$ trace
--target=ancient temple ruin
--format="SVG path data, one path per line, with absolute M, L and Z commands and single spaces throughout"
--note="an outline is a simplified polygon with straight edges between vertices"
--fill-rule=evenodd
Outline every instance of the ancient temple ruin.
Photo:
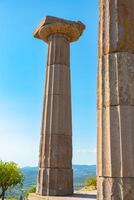
M 46 75 L 45 92 L 43 108 L 42 126 L 40 142 L 39 167 L 36 196 L 45 196 L 58 196 L 69 195 L 73 194 L 73 181 L 72 158 L 72 123 L 71 102 L 70 67 L 70 43 L 78 40 L 82 33 L 85 28 L 84 24 L 78 21 L 79 22 L 70 21 L 54 17 L 47 16 L 38 26 L 34 33 L 34 37 L 35 37 L 44 41 L 48 44 L 48 51 L 47 58 Z
M 98 76 L 97 99 L 97 175 L 98 183 L 97 188 L 98 192 L 97 197 L 98 200 L 134 200 L 134 0 L 100 0 L 99 35 Z M 72 149 L 72 131 L 71 108 L 70 72 L 70 43 L 79 39 L 85 27 L 81 22 L 77 22 L 65 20 L 53 17 L 46 17 L 35 31 L 34 36 L 48 43 L 48 50 L 46 74 L 46 79 L 44 103 L 40 144 L 39 171 L 38 176 L 37 191 L 35 195 L 30 195 L 30 200 L 40 199 L 41 197 L 50 196 L 68 195 L 73 194 Z

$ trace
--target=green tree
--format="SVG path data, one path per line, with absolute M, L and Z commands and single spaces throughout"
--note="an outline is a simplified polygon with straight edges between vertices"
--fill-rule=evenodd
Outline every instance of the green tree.
M 90 177 L 86 180 L 84 185 L 87 186 L 95 186 L 93 187 L 97 188 L 97 180 L 96 176 L 91 176 L 93 177 Z
M 19 200 L 23 200 L 23 198 L 21 194 Z
M 34 186 L 30 188 L 26 193 L 26 196 L 27 198 L 30 193 L 35 193 L 36 191 L 36 186 Z
M 22 173 L 20 169 L 16 163 L 12 162 L 6 162 L 0 161 L 0 188 L 1 192 L 0 194 L 0 198 L 2 198 L 2 200 L 4 200 L 5 196 L 5 192 L 6 192 L 8 188 L 12 186 L 13 187 L 17 185 L 18 184 L 22 185 L 23 183 L 24 178 Z

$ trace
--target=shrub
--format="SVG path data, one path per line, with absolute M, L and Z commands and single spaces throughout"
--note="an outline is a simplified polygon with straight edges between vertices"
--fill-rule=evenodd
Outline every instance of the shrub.
M 90 177 L 86 180 L 84 185 L 87 186 L 95 186 L 93 187 L 97 188 L 97 180 L 96 176 L 92 176 L 94 177 Z
M 26 196 L 27 198 L 30 193 L 35 193 L 36 191 L 36 186 L 34 186 L 30 188 L 26 193 Z

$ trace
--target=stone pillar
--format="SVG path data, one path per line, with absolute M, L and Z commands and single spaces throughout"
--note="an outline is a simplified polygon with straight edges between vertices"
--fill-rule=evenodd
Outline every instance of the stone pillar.
M 134 0 L 100 0 L 99 45 L 99 56 L 98 79 L 98 96 L 97 103 L 98 121 L 97 156 L 97 160 L 98 168 L 97 166 L 98 186 L 98 200 L 134 200 Z
M 85 27 L 81 22 L 77 22 L 69 21 L 53 17 L 48 16 L 40 23 L 39 27 L 35 30 L 34 36 L 48 43 L 48 53 L 47 58 L 46 77 L 45 92 L 43 112 L 42 125 L 40 144 L 39 165 L 39 169 L 37 185 L 37 195 L 46 196 L 69 195 L 73 193 L 73 182 L 72 159 L 72 130 L 71 107 L 71 100 L 70 77 L 70 42 L 76 41 L 82 33 Z

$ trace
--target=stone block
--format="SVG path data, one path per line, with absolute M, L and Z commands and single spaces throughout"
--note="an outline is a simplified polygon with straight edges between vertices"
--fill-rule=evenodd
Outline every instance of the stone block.
M 102 139 L 103 141 L 102 134 L 102 109 L 98 109 L 97 112 L 97 174 L 98 176 L 102 176 Z
M 71 120 L 72 122 L 71 113 L 71 98 L 70 96 L 60 95 L 54 95 L 53 98 L 53 108 L 52 119 L 51 132 L 54 133 L 59 134 L 63 134 L 72 135 L 72 125 Z
M 132 0 L 101 0 L 100 3 L 100 21 L 99 42 L 99 57 L 101 57 L 109 53 L 122 52 L 130 52 L 134 53 L 134 36 L 133 38 L 134 32 L 134 11 L 133 13 L 134 7 L 134 1 Z
M 110 119 L 110 113 L 108 109 L 103 108 L 101 112 L 99 111 L 102 116 L 102 118 L 100 115 L 100 126 L 102 127 L 100 131 L 97 133 L 101 135 L 97 137 L 99 137 L 98 140 L 102 135 L 102 137 L 100 141 L 98 141 L 98 144 L 100 144 L 100 152 L 99 152 L 100 158 L 97 158 L 100 160 L 98 164 L 99 172 L 98 176 L 105 175 L 111 175 L 111 155 L 110 132 L 110 123 L 109 125 Z M 99 151 L 99 149 L 97 150 Z
M 70 49 L 69 47 L 70 45 L 67 39 L 63 36 L 59 34 L 53 34 L 55 35 L 51 35 L 49 43 L 47 59 L 47 65 L 55 65 L 53 64 L 65 65 L 69 67 L 70 65 Z
M 134 142 L 133 144 L 134 138 L 134 107 L 132 106 L 124 106 L 120 107 L 120 115 L 121 133 L 121 141 L 122 147 L 121 145 L 122 153 L 122 176 L 125 177 L 134 177 Z
M 72 127 L 71 108 L 71 98 L 70 96 L 62 95 L 46 95 L 45 98 L 43 113 L 42 124 L 42 134 L 51 134 L 49 133 L 56 134 L 64 134 L 71 135 L 72 133 Z
M 41 133 L 42 135 L 46 133 L 46 132 L 50 133 L 50 129 L 51 119 L 52 115 L 51 117 L 52 109 L 52 102 L 51 104 L 52 100 L 52 95 L 45 95 L 44 98 L 43 106 L 42 121 Z
M 103 108 L 104 109 L 98 111 L 99 113 L 99 127 L 102 127 L 98 132 L 98 176 L 121 177 L 134 177 L 134 157 L 131 155 L 134 155 L 134 146 L 132 141 L 134 141 L 134 136 L 133 132 L 134 128 L 134 107 L 132 106 L 111 106 L 113 107 L 109 107 Z
M 109 106 L 126 105 L 134 105 L 134 58 L 134 54 L 133 54 L 125 52 L 121 53 L 117 53 L 111 54 L 104 56 L 99 60 L 98 79 L 98 94 L 97 105 L 98 109 Z
M 44 135 L 44 142 L 40 156 L 40 160 L 39 165 L 40 169 L 41 167 L 43 168 L 45 167 L 50 168 L 48 167 L 57 168 L 69 168 L 71 167 L 72 157 L 72 136 L 68 135 L 57 134 L 47 135 L 48 134 Z
M 129 177 L 125 178 L 120 178 L 112 177 L 114 178 L 108 177 L 100 177 L 98 181 L 98 188 L 97 195 L 97 199 L 102 200 L 123 200 L 121 199 L 128 200 L 134 200 L 134 178 Z
M 46 95 L 51 94 L 59 95 L 60 94 L 66 95 L 70 96 L 71 91 L 70 80 L 70 68 L 65 65 L 61 65 L 55 64 L 53 65 L 51 65 L 47 66 L 47 74 L 46 72 L 47 76 L 46 78 L 45 93 Z
M 40 168 L 41 172 L 40 178 L 43 180 L 39 180 L 40 182 L 38 183 L 37 194 L 39 195 L 46 196 L 44 195 L 52 196 L 69 195 L 73 194 L 73 173 L 72 169 L 66 169 L 48 168 L 44 168 L 46 169 Z

